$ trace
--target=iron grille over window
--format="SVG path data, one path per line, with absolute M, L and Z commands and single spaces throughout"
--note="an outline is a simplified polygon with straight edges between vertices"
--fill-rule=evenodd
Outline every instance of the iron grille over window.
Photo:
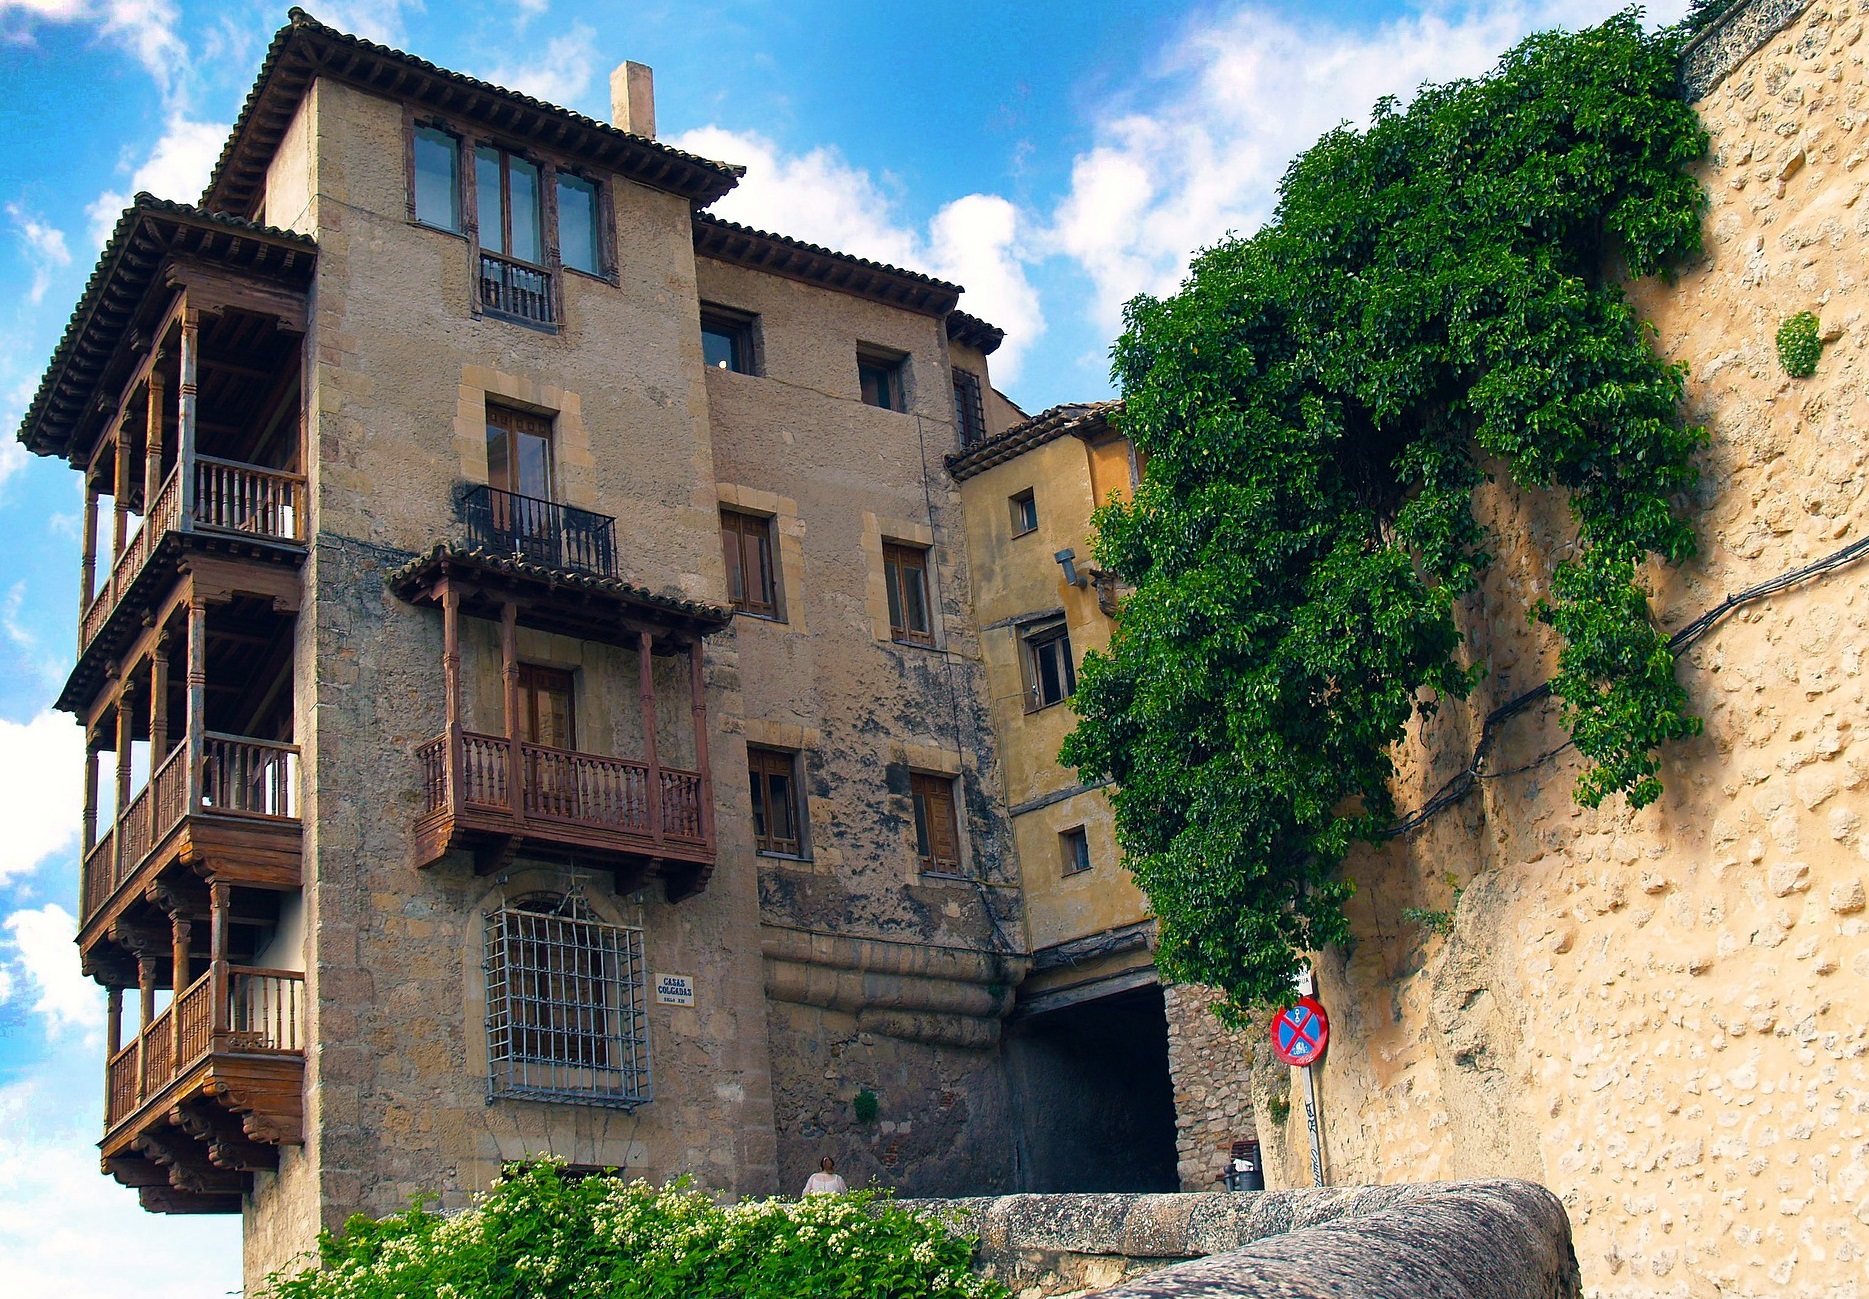
M 986 436 L 981 381 L 974 373 L 959 367 L 952 367 L 956 421 L 961 450 L 966 451 L 984 441 Z
M 492 551 L 514 554 L 548 567 L 583 571 L 605 576 L 616 576 L 614 518 L 479 484 L 468 489 L 461 498 L 460 515 L 472 541 Z
M 652 1077 L 648 1044 L 642 930 L 603 923 L 591 918 L 574 897 L 537 904 L 512 904 L 487 915 L 484 963 L 487 982 L 489 1096 L 632 1108 L 652 1100 Z

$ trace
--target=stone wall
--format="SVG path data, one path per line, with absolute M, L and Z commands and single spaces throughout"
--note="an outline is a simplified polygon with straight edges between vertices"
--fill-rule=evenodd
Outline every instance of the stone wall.
M 1020 1299 L 1076 1299 L 1093 1294 L 1111 1296 L 1330 1296 L 1393 1299 L 1406 1295 L 1468 1296 L 1479 1299 L 1575 1299 L 1577 1268 L 1564 1209 L 1549 1192 L 1530 1183 L 1496 1180 L 1461 1184 L 1379 1186 L 1332 1190 L 1146 1195 L 1020 1195 L 952 1201 L 904 1201 L 904 1206 L 938 1213 L 954 1230 L 977 1236 L 975 1269 L 1002 1282 Z
M 1739 609 L 1683 655 L 1678 671 L 1706 733 L 1664 752 L 1663 799 L 1638 813 L 1616 800 L 1592 812 L 1571 799 L 1578 765 L 1550 707 L 1520 715 L 1500 733 L 1476 792 L 1405 840 L 1351 859 L 1353 949 L 1322 954 L 1319 992 L 1333 1015 L 1333 1048 L 1319 1072 L 1328 1173 L 1335 1182 L 1520 1175 L 1551 1185 L 1571 1212 L 1584 1281 L 1596 1295 L 1849 1295 L 1863 1284 L 1869 1224 L 1869 967 L 1863 918 L 1869 788 L 1862 651 L 1869 634 L 1869 565 L 1857 563 Z M 1653 573 L 1655 615 L 1673 632 L 1731 593 L 1803 566 L 1869 531 L 1864 258 L 1869 251 L 1863 15 L 1857 4 L 1776 5 L 1767 0 L 1727 47 L 1739 60 L 1700 75 L 1712 154 L 1698 172 L 1710 195 L 1705 255 L 1674 279 L 1630 286 L 1664 353 L 1687 366 L 1689 415 L 1712 434 L 1693 508 L 1702 554 L 1685 567 Z M 1484 713 L 1552 675 L 1555 640 L 1524 617 L 1574 533 L 1561 498 L 1513 490 L 1499 472 L 1478 501 L 1499 560 L 1461 614 L 1484 681 L 1471 704 L 1418 725 L 1404 755 L 1397 801 L 1418 807 L 1467 763 Z M 1813 378 L 1787 379 L 1773 345 L 1779 323 L 1802 309 L 1818 313 L 1828 342 Z M 1267 1140 L 1274 1185 L 1307 1180 L 1301 1104 Z M 1449 933 L 1402 919 L 1409 907 L 1449 912 Z

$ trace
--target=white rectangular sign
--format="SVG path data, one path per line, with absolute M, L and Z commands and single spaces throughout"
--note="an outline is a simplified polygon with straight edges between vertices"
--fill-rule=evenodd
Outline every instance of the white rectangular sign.
M 673 975 L 656 975 L 655 988 L 655 999 L 660 1004 L 679 1006 L 695 1006 L 694 982 L 691 976 Z

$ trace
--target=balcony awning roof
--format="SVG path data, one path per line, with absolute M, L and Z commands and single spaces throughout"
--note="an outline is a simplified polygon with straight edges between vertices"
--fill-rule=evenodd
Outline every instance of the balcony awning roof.
M 518 605 L 521 625 L 587 640 L 634 647 L 641 631 L 651 634 L 657 652 L 671 653 L 693 641 L 724 629 L 732 619 L 731 610 L 711 603 L 662 594 L 620 579 L 543 566 L 515 555 L 444 540 L 391 573 L 387 580 L 392 593 L 413 604 L 439 607 L 441 590 L 451 585 L 461 594 L 461 611 L 471 617 L 498 619 L 504 602 Z

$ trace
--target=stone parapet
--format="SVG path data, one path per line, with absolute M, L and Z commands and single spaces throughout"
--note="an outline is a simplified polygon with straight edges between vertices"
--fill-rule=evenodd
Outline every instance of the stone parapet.
M 1496 1178 L 1486 1181 L 1239 1193 L 1023 1195 L 966 1199 L 901 1201 L 905 1208 L 936 1211 L 957 1230 L 979 1235 L 975 1266 L 1025 1299 L 1066 1299 L 1107 1292 L 1109 1297 L 1251 1295 L 1459 1295 L 1567 1299 L 1580 1293 L 1568 1217 L 1555 1195 L 1534 1183 Z
M 1688 100 L 1693 103 L 1705 97 L 1725 76 L 1805 10 L 1813 0 L 1741 0 L 1730 7 L 1691 42 L 1682 57 L 1682 84 Z

